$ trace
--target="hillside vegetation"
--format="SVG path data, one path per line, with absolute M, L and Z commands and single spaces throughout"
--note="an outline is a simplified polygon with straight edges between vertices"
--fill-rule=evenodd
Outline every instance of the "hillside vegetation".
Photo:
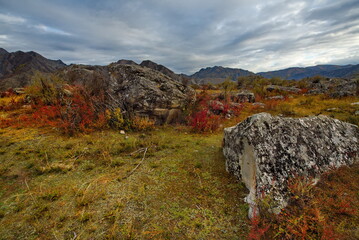
M 225 161 L 221 149 L 224 127 L 231 126 L 256 113 L 263 112 L 293 117 L 323 114 L 358 125 L 359 117 L 356 113 L 359 109 L 357 96 L 334 98 L 324 95 L 284 94 L 283 99 L 267 99 L 279 93 L 269 92 L 256 85 L 256 99 L 263 105 L 248 103 L 233 105 L 229 97 L 236 90 L 230 86 L 221 85 L 219 90 L 197 90 L 197 101 L 191 108 L 185 109 L 186 121 L 176 125 L 155 126 L 149 119 L 124 119 L 117 111 L 109 112 L 92 105 L 93 98 L 85 98 L 81 88 L 70 88 L 73 94 L 48 96 L 49 103 L 40 95 L 35 104 L 27 102 L 25 95 L 5 94 L 0 101 L 0 239 L 273 239 L 357 239 L 359 235 L 359 200 L 358 189 L 359 167 L 344 168 L 326 175 L 315 188 L 304 185 L 299 181 L 293 183 L 294 202 L 280 215 L 264 214 L 261 219 L 247 220 L 248 205 L 242 201 L 247 192 L 243 184 L 237 181 L 225 171 Z M 264 208 L 270 204 L 270 199 L 262 203 Z M 61 95 L 63 103 L 57 101 Z

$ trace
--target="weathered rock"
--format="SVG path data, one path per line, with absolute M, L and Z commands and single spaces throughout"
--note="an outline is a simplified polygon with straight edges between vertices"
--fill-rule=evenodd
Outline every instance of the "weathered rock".
M 285 97 L 281 95 L 276 95 L 278 96 L 272 96 L 267 98 L 267 99 L 272 100 L 284 100 Z
M 65 69 L 62 75 L 69 83 L 83 85 L 94 94 L 104 92 L 106 97 L 106 107 L 111 109 L 120 108 L 124 117 L 129 117 L 136 115 L 152 118 L 159 124 L 166 123 L 168 114 L 171 109 L 182 109 L 191 102 L 195 100 L 195 91 L 191 88 L 179 82 L 173 80 L 169 77 L 157 71 L 136 65 L 127 65 L 115 63 L 106 66 L 95 66 L 73 65 Z
M 256 200 L 265 194 L 270 194 L 277 204 L 277 210 L 285 206 L 288 199 L 288 180 L 296 176 L 303 176 L 317 178 L 324 172 L 334 167 L 351 164 L 358 160 L 359 129 L 357 126 L 324 116 L 309 117 L 296 119 L 292 118 L 284 118 L 273 116 L 267 113 L 262 113 L 251 116 L 236 126 L 224 129 L 224 144 L 223 151 L 226 158 L 226 169 L 244 182 L 250 192 L 246 199 L 250 206 L 249 216 L 252 217 L 256 208 Z
M 255 101 L 255 97 L 254 93 L 247 91 L 241 91 L 243 92 L 238 93 L 236 97 L 237 97 L 237 101 L 236 102 L 244 103 L 245 102 L 254 103 Z
M 256 106 L 262 108 L 264 108 L 266 105 L 263 103 L 259 102 L 255 102 L 251 104 L 253 105 L 251 106 Z
M 268 85 L 266 88 L 267 91 L 272 91 L 277 90 L 287 92 L 298 93 L 302 90 L 301 89 L 294 87 L 287 87 L 275 85 Z
M 337 108 L 329 108 L 324 111 L 331 112 L 338 112 L 341 110 Z
M 219 115 L 224 111 L 225 107 L 223 103 L 219 101 L 215 100 L 210 100 L 209 103 L 209 109 L 213 114 L 218 115 Z
M 358 80 L 353 79 L 333 78 L 317 78 L 319 79 L 314 79 L 309 81 L 308 84 L 309 89 L 308 94 L 327 94 L 331 97 L 335 97 L 334 98 L 338 97 L 353 96 L 358 94 L 359 84 Z

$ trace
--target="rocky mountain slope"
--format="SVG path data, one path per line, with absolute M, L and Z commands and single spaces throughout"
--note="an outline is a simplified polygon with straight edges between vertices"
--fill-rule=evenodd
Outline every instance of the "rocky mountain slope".
M 38 71 L 46 73 L 53 72 L 61 68 L 67 66 L 60 60 L 52 60 L 48 59 L 33 51 L 27 52 L 18 51 L 9 53 L 4 49 L 0 48 L 0 90 L 5 90 L 8 88 L 23 87 L 29 83 L 34 72 Z
M 211 67 L 203 68 L 199 71 L 190 76 L 191 77 L 195 79 L 199 84 L 212 83 L 216 84 L 225 81 L 228 77 L 234 80 L 241 76 L 245 76 L 254 75 L 254 73 L 247 70 L 231 68 L 228 68 L 220 66 L 214 66 L 216 67 Z
M 318 75 L 331 78 L 337 77 L 338 78 L 349 78 L 356 74 L 359 74 L 359 65 L 346 65 L 342 66 L 338 65 L 320 65 L 302 68 L 300 67 L 296 67 L 273 71 L 254 73 L 247 70 L 232 68 L 227 68 L 219 66 L 203 68 L 199 71 L 190 76 L 195 79 L 197 83 L 203 84 L 207 83 L 211 83 L 215 84 L 223 82 L 226 78 L 230 77 L 232 80 L 236 80 L 239 76 L 258 75 L 268 78 L 279 77 L 283 79 L 293 80 L 299 80 L 303 78 L 310 77 Z
M 267 78 L 278 77 L 285 79 L 292 80 L 290 79 L 298 80 L 307 77 L 311 77 L 317 75 L 328 77 L 339 77 L 343 78 L 350 77 L 355 74 L 359 72 L 359 64 L 357 65 L 346 65 L 342 66 L 338 65 L 320 65 L 302 68 L 297 67 L 274 71 L 265 72 L 261 72 L 257 73 L 257 74 Z

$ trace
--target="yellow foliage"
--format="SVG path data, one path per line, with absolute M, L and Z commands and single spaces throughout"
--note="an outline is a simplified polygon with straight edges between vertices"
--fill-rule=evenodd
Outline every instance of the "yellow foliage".
M 155 122 L 154 120 L 150 119 L 147 117 L 143 117 L 135 116 L 132 120 L 132 129 L 141 131 L 142 130 L 148 130 L 154 128 Z
M 112 111 L 108 109 L 106 111 L 106 117 L 110 127 L 117 129 L 119 129 L 123 127 L 124 123 L 124 121 L 121 110 L 120 108 L 116 108 Z

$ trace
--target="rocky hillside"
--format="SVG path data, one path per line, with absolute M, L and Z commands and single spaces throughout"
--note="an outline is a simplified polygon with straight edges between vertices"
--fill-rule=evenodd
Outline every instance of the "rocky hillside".
M 229 68 L 218 66 L 214 66 L 216 67 L 211 67 L 203 68 L 199 71 L 190 76 L 191 77 L 195 79 L 198 83 L 203 84 L 208 83 L 212 83 L 216 84 L 225 81 L 225 79 L 229 77 L 233 80 L 237 80 L 237 78 L 241 76 L 245 76 L 254 75 L 254 73 L 247 70 L 233 68 Z
M 345 78 L 353 76 L 355 74 L 359 73 L 359 64 L 357 65 L 346 65 L 342 66 L 338 65 L 320 65 L 309 67 L 302 68 L 298 67 L 289 68 L 281 70 L 257 73 L 257 74 L 267 78 L 278 77 L 285 79 L 292 80 L 290 79 L 298 80 L 306 77 L 310 77 L 318 75 L 326 77 L 338 77 Z
M 22 87 L 28 84 L 31 79 L 31 77 L 35 71 L 38 71 L 46 73 L 53 72 L 56 70 L 66 66 L 61 60 L 52 60 L 48 59 L 33 51 L 27 52 L 18 51 L 9 53 L 4 49 L 0 48 L 0 90 L 5 90 L 10 87 Z

